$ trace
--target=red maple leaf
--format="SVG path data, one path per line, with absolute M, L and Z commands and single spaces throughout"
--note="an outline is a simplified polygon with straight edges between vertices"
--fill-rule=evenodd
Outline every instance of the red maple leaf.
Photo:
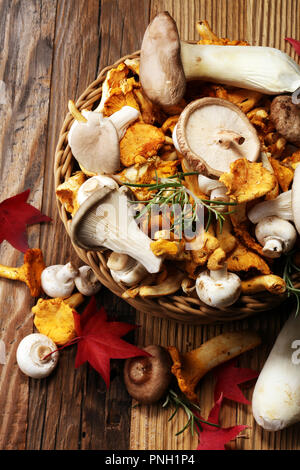
M 292 38 L 285 38 L 285 40 L 289 42 L 293 47 L 298 55 L 300 56 L 300 41 L 298 40 L 296 40 Z
M 121 339 L 126 334 L 136 328 L 136 325 L 113 321 L 107 321 L 107 313 L 103 307 L 97 310 L 96 300 L 93 296 L 82 315 L 73 310 L 75 325 L 75 329 L 78 335 L 77 342 L 77 353 L 75 363 L 75 369 L 87 361 L 103 378 L 108 389 L 110 381 L 110 359 L 125 359 L 130 357 L 143 356 L 149 356 L 149 354 L 133 345 Z
M 222 394 L 224 398 L 229 399 L 233 401 L 245 404 L 250 404 L 243 394 L 238 385 L 243 383 L 254 379 L 258 377 L 258 373 L 250 369 L 245 368 L 241 368 L 235 367 L 236 363 L 236 360 L 233 360 L 226 363 L 219 367 L 215 371 L 215 375 L 217 379 L 214 392 L 214 399 L 216 400 Z
M 3 240 L 7 240 L 13 247 L 22 252 L 25 252 L 29 248 L 27 239 L 26 228 L 27 225 L 43 222 L 48 222 L 52 219 L 42 214 L 39 210 L 35 208 L 26 202 L 29 196 L 30 190 L 23 191 L 24 192 L 0 202 L 0 244 Z
M 226 450 L 225 445 L 229 442 L 237 437 L 247 426 L 243 425 L 239 425 L 226 428 L 219 427 L 215 427 L 209 424 L 201 423 L 201 430 L 199 430 L 199 442 L 197 450 Z M 223 398 L 223 395 L 221 395 L 210 412 L 207 421 L 210 423 L 218 425 L 219 423 L 219 414 Z

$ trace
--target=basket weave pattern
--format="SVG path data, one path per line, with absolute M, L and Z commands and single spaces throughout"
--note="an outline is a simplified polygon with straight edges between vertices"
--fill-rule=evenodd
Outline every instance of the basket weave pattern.
M 204 324 L 221 323 L 245 318 L 259 312 L 273 309 L 286 299 L 286 295 L 277 296 L 265 293 L 248 296 L 241 296 L 237 303 L 230 307 L 222 310 L 217 310 L 206 305 L 197 298 L 192 297 L 182 294 L 161 297 L 154 299 L 143 299 L 139 297 L 125 300 L 138 310 L 162 317 L 168 317 L 180 322 L 188 322 L 192 324 Z M 62 183 L 71 176 L 75 161 L 68 143 L 68 132 L 73 122 L 72 114 L 68 113 L 65 119 L 60 133 L 55 155 L 54 171 L 55 177 L 55 189 Z M 115 282 L 112 278 L 106 264 L 106 258 L 102 252 L 86 251 L 74 245 L 74 249 L 83 262 L 91 267 L 100 281 L 104 285 L 115 294 L 120 297 L 126 288 Z M 76 105 L 79 110 L 90 110 L 101 100 L 102 84 L 108 71 L 128 59 L 133 59 L 139 57 L 139 51 L 123 57 L 112 65 L 102 70 L 98 77 L 84 92 L 77 101 Z M 57 198 L 59 213 L 68 234 L 70 234 L 71 217 Z

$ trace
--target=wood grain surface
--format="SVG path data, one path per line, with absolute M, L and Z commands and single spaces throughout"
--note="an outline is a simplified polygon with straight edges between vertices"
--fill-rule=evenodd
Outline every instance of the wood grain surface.
M 234 39 L 245 39 L 255 45 L 267 45 L 282 49 L 296 59 L 296 55 L 284 40 L 286 36 L 300 39 L 300 0 L 0 0 L 0 201 L 26 189 L 31 189 L 29 202 L 53 218 L 52 224 L 36 225 L 28 228 L 29 246 L 42 248 L 47 265 L 63 263 L 70 259 L 79 264 L 56 210 L 53 176 L 53 162 L 57 138 L 66 112 L 68 99 L 76 99 L 97 76 L 100 70 L 124 55 L 139 49 L 145 28 L 151 19 L 160 11 L 168 10 L 175 19 L 182 39 L 191 40 L 197 39 L 195 24 L 198 19 L 207 19 L 217 34 Z M 182 412 L 176 421 L 168 423 L 169 412 L 157 407 L 134 407 L 123 385 L 121 361 L 112 361 L 112 377 L 110 390 L 106 392 L 103 380 L 88 365 L 74 370 L 75 348 L 62 351 L 57 371 L 45 381 L 34 381 L 19 373 L 15 357 L 17 345 L 21 339 L 33 330 L 31 309 L 35 302 L 24 284 L 0 279 L 0 337 L 7 347 L 7 363 L 0 366 L 0 449 L 195 449 L 197 440 L 187 432 L 175 438 L 175 434 L 186 420 Z M 219 332 L 255 328 L 263 335 L 263 346 L 239 358 L 239 365 L 260 370 L 289 311 L 289 306 L 243 321 L 224 326 L 194 327 L 136 312 L 122 300 L 103 288 L 97 299 L 116 318 L 140 324 L 135 341 L 141 346 L 153 343 L 175 345 L 184 351 L 194 348 Z M 231 449 L 300 449 L 300 425 L 277 433 L 267 433 L 258 428 L 253 421 L 250 407 L 226 402 L 220 419 L 224 425 L 247 424 L 249 429 L 231 445 Z M 203 414 L 207 415 L 213 401 L 213 374 L 203 379 L 198 391 Z M 23 256 L 4 241 L 0 246 L 0 264 L 14 266 L 23 264 Z M 244 392 L 251 399 L 252 388 Z

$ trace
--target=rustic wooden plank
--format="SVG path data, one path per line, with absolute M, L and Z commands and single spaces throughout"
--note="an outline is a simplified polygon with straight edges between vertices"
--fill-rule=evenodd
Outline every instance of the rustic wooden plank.
M 49 121 L 46 153 L 47 169 L 45 173 L 43 209 L 54 218 L 53 228 L 42 231 L 41 246 L 46 255 L 47 264 L 65 263 L 70 258 L 77 264 L 81 264 L 73 250 L 57 212 L 54 192 L 53 161 L 58 134 L 66 112 L 68 98 L 77 99 L 84 90 L 96 77 L 101 68 L 114 62 L 123 54 L 137 49 L 148 20 L 149 2 L 139 2 L 84 0 L 74 0 L 66 2 L 59 0 L 57 9 Z M 85 365 L 77 371 L 74 370 L 75 347 L 73 351 L 66 351 L 62 353 L 58 370 L 49 380 L 40 384 L 32 383 L 30 396 L 27 439 L 27 448 L 58 449 L 123 449 L 128 448 L 130 418 L 128 412 L 130 400 L 125 390 L 121 377 L 122 363 L 114 361 L 110 391 L 106 393 L 105 386 L 101 377 Z M 109 314 L 113 315 L 122 320 L 132 319 L 135 311 L 126 303 L 103 288 L 98 296 L 99 303 L 105 306 Z M 133 34 L 127 34 L 138 17 L 140 25 L 135 25 Z M 37 406 L 41 400 L 42 406 Z
M 185 40 L 196 40 L 197 35 L 194 25 L 198 19 L 207 19 L 218 36 L 236 39 L 247 39 L 251 44 L 273 46 L 289 52 L 295 60 L 297 56 L 283 38 L 287 36 L 297 37 L 299 33 L 299 1 L 291 0 L 248 0 L 211 0 L 193 1 L 151 0 L 151 19 L 160 11 L 167 10 L 176 20 L 181 38 Z M 175 345 L 183 352 L 197 347 L 204 341 L 223 331 L 231 331 L 250 328 L 260 331 L 263 338 L 263 345 L 255 351 L 246 354 L 238 360 L 240 366 L 260 370 L 284 321 L 289 313 L 289 306 L 242 321 L 218 326 L 195 327 L 187 325 L 179 325 L 172 321 L 159 319 L 140 313 L 137 320 L 144 327 L 137 332 L 137 341 L 140 346 L 151 344 Z M 180 412 L 177 421 L 171 424 L 167 422 L 170 414 L 156 406 L 143 406 L 132 409 L 131 434 L 131 449 L 165 449 L 184 450 L 196 448 L 197 438 L 192 438 L 188 431 L 176 439 L 175 434 L 182 427 L 185 420 L 184 412 Z M 300 449 L 300 426 L 294 426 L 279 433 L 271 433 L 265 432 L 255 424 L 251 412 L 251 407 L 226 402 L 222 410 L 221 418 L 223 426 L 229 426 L 236 423 L 248 425 L 247 438 L 239 438 L 229 446 L 233 449 L 257 450 L 264 449 Z M 205 417 L 213 404 L 213 395 L 214 379 L 212 373 L 202 380 L 199 389 L 199 400 Z M 251 399 L 252 389 L 245 391 L 246 396 Z
M 44 157 L 46 145 L 46 130 L 49 107 L 49 92 L 52 63 L 52 54 L 56 0 L 30 0 L 26 2 L 14 0 L 9 2 L 5 1 L 0 3 L 0 162 L 1 179 L 0 201 L 26 189 L 31 188 L 30 202 L 37 208 L 41 208 L 42 198 L 44 165 Z M 28 380 L 18 369 L 15 358 L 17 345 L 21 339 L 32 331 L 33 327 L 29 312 L 33 302 L 26 286 L 17 282 L 0 280 L 0 336 L 6 344 L 8 356 L 6 366 L 0 366 L 0 449 L 25 449 L 28 394 Z M 1 263 L 12 266 L 23 264 L 23 256 L 4 241 L 0 248 Z M 40 226 L 34 226 L 29 229 L 29 245 L 36 248 L 39 244 Z

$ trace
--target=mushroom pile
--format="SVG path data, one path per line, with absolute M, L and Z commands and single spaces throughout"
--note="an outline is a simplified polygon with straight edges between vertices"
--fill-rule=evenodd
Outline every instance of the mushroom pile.
M 78 165 L 73 174 L 56 189 L 57 196 L 71 217 L 71 238 L 73 243 L 86 250 L 103 251 L 113 281 L 122 286 L 124 299 L 136 297 L 149 298 L 171 295 L 177 293 L 198 298 L 201 304 L 225 311 L 234 304 L 238 305 L 241 295 L 267 292 L 272 296 L 285 294 L 287 286 L 275 259 L 291 253 L 299 241 L 300 219 L 299 169 L 300 155 L 297 127 L 300 112 L 291 95 L 300 87 L 300 67 L 287 55 L 273 48 L 251 46 L 244 42 L 218 38 L 204 20 L 196 25 L 202 39 L 194 45 L 180 41 L 176 24 L 166 11 L 157 15 L 146 29 L 139 58 L 125 60 L 107 73 L 100 102 L 94 109 L 80 111 L 71 100 L 69 110 L 74 119 L 68 135 L 69 144 Z M 186 205 L 190 207 L 191 228 L 200 220 L 191 236 L 178 228 L 174 204 L 186 215 Z M 77 278 L 69 270 L 67 283 L 70 290 Z M 56 275 L 54 268 L 43 275 L 45 281 Z M 68 270 L 63 269 L 58 276 L 65 277 Z M 188 225 L 185 218 L 181 229 Z

